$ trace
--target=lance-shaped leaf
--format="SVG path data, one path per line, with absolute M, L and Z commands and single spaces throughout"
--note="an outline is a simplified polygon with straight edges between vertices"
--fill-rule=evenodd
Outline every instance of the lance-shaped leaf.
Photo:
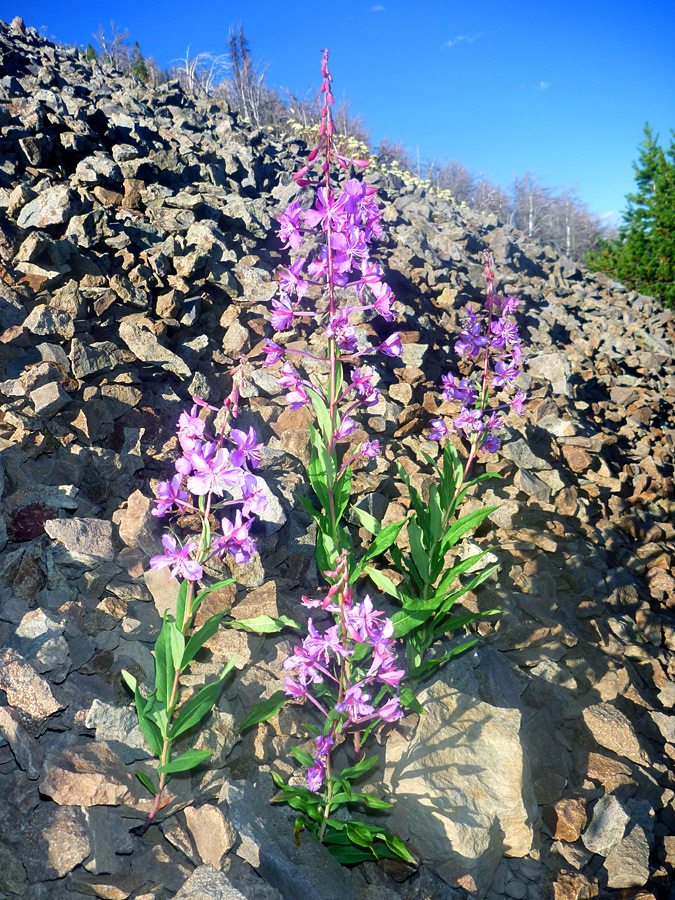
M 172 624 L 167 613 L 163 622 L 162 628 L 155 644 L 155 689 L 159 700 L 165 708 L 170 709 L 171 701 L 175 671 L 172 652 L 170 635 Z
M 227 611 L 222 611 L 209 618 L 190 638 L 185 647 L 180 663 L 180 670 L 183 671 L 192 660 L 201 647 L 217 632 L 220 623 Z
M 161 732 L 157 725 L 148 717 L 148 711 L 151 709 L 154 698 L 152 694 L 147 700 L 142 697 L 137 681 L 131 674 L 122 669 L 122 676 L 129 687 L 133 691 L 137 716 L 140 728 L 149 745 L 157 757 L 161 756 L 163 743 L 163 740 Z
M 154 796 L 156 796 L 158 792 L 158 787 L 154 783 L 152 779 L 144 773 L 137 769 L 134 773 L 143 786 Z
M 417 678 L 422 677 L 445 663 L 449 660 L 464 653 L 476 644 L 480 639 L 474 638 L 454 648 L 443 656 L 424 662 L 411 672 L 409 674 Z
M 300 630 L 301 626 L 293 619 L 287 616 L 283 616 L 275 618 L 262 614 L 254 618 L 231 621 L 223 624 L 227 627 L 237 628 L 258 634 L 276 633 L 287 627 L 294 628 Z
M 347 466 L 340 478 L 335 482 L 334 491 L 334 497 L 335 517 L 338 521 L 342 516 L 349 502 L 351 494 L 351 467 Z
M 403 603 L 411 599 L 401 591 L 388 576 L 381 572 L 371 566 L 366 566 L 365 572 L 377 586 L 391 596 Z
M 330 441 L 332 430 L 329 411 L 327 406 L 322 397 L 313 389 L 309 387 L 305 387 L 311 403 L 317 416 L 317 420 L 326 444 Z
M 477 528 L 489 514 L 499 508 L 498 506 L 487 506 L 460 517 L 450 528 L 443 537 L 441 544 L 441 552 L 443 555 L 462 538 L 464 534 Z
M 371 757 L 364 758 L 352 766 L 343 769 L 340 773 L 340 777 L 345 779 L 348 781 L 352 781 L 369 771 L 377 765 L 379 761 L 379 756 L 373 756 Z
M 247 715 L 239 726 L 239 731 L 243 731 L 252 726 L 268 720 L 284 705 L 289 698 L 282 689 L 274 693 L 271 697 L 258 703 Z
M 186 604 L 189 590 L 193 590 L 192 583 L 185 580 L 183 580 L 180 585 L 177 596 L 176 615 L 176 621 L 182 629 L 184 623 L 185 617 Z
M 183 706 L 170 727 L 169 735 L 172 741 L 197 724 L 213 706 L 221 690 L 224 680 L 236 661 L 234 655 L 229 661 L 220 678 L 204 687 Z
M 157 770 L 159 774 L 171 774 L 190 770 L 196 767 L 211 756 L 211 750 L 201 750 L 190 749 L 164 765 L 160 765 Z
M 354 506 L 352 509 L 353 514 L 358 518 L 360 525 L 372 534 L 377 535 L 382 528 L 381 523 L 372 515 L 358 506 Z
M 198 609 L 205 597 L 212 592 L 235 583 L 237 579 L 233 578 L 220 580 L 199 591 L 194 600 L 192 606 L 192 612 L 194 613 Z M 180 626 L 182 623 L 182 619 L 177 616 L 177 621 Z
M 370 545 L 365 555 L 359 562 L 354 569 L 353 576 L 350 580 L 354 580 L 360 576 L 369 561 L 389 549 L 394 543 L 407 520 L 405 519 L 398 522 L 392 523 L 386 526 L 379 531 Z
M 303 750 L 297 747 L 293 746 L 291 750 L 294 756 L 298 761 L 302 765 L 308 768 L 314 766 L 315 762 L 314 758 L 310 754 Z

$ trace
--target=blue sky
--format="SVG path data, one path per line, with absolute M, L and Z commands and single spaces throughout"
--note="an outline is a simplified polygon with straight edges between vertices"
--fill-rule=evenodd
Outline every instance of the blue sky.
M 267 82 L 303 95 L 318 88 L 320 51 L 328 45 L 336 99 L 346 96 L 352 111 L 362 114 L 376 143 L 384 137 L 399 141 L 424 158 L 453 158 L 506 188 L 515 175 L 531 171 L 548 187 L 576 187 L 580 197 L 595 214 L 618 214 L 625 206 L 625 195 L 634 188 L 632 164 L 647 120 L 667 147 L 675 121 L 675 8 L 674 0 L 561 0 L 483 3 L 379 0 L 336 3 L 237 0 L 236 4 L 212 0 L 143 0 L 101 3 L 76 0 L 21 0 L 10 4 L 2 0 L 0 14 L 6 21 L 20 14 L 29 26 L 45 26 L 47 35 L 68 43 L 87 44 L 100 24 L 108 28 L 111 19 L 140 42 L 142 51 L 165 66 L 190 52 L 226 53 L 229 26 L 241 21 L 255 60 L 267 66 Z

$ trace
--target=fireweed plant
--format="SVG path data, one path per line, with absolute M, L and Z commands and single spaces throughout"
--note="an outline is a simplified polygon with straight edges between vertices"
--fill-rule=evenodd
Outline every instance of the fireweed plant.
M 401 603 L 402 609 L 392 617 L 396 636 L 405 637 L 407 678 L 413 682 L 475 644 L 479 638 L 473 638 L 425 660 L 426 651 L 440 638 L 479 619 L 497 614 L 498 609 L 453 616 L 452 607 L 461 597 L 478 586 L 495 572 L 499 565 L 479 568 L 489 549 L 449 563 L 446 558 L 464 536 L 475 530 L 496 507 L 485 506 L 457 518 L 457 512 L 471 487 L 486 479 L 497 477 L 494 473 L 484 473 L 470 479 L 470 473 L 478 453 L 495 454 L 500 445 L 499 433 L 504 428 L 503 414 L 511 410 L 520 415 L 524 413 L 525 391 L 515 390 L 514 383 L 522 368 L 522 350 L 517 326 L 511 319 L 520 302 L 511 296 L 501 299 L 496 291 L 493 262 L 489 251 L 484 252 L 484 272 L 487 288 L 483 308 L 477 312 L 469 306 L 466 323 L 454 346 L 468 377 L 449 374 L 442 376 L 442 399 L 459 404 L 459 411 L 449 424 L 442 418 L 433 420 L 429 439 L 445 444 L 440 465 L 422 450 L 423 456 L 436 472 L 438 479 L 430 488 L 426 503 L 412 487 L 406 470 L 398 463 L 399 473 L 409 492 L 412 504 L 412 514 L 407 524 L 411 553 L 405 556 L 395 544 L 390 550 L 393 560 L 403 579 L 398 585 L 370 565 L 364 570 L 378 586 Z M 449 437 L 452 432 L 468 444 L 467 458 L 463 462 Z M 478 570 L 464 586 L 458 582 L 458 576 Z
M 443 376 L 443 396 L 463 404 L 451 427 L 469 440 L 469 456 L 464 464 L 448 437 L 450 429 L 442 419 L 434 420 L 430 439 L 446 441 L 441 466 L 424 454 L 439 476 L 426 505 L 410 485 L 405 469 L 398 467 L 412 499 L 410 519 L 384 526 L 361 509 L 351 508 L 373 540 L 357 564 L 349 532 L 342 523 L 351 497 L 352 463 L 377 457 L 382 450 L 377 439 L 350 451 L 342 448 L 358 428 L 354 415 L 379 401 L 374 369 L 363 364 L 363 357 L 376 351 L 393 358 L 402 355 L 400 335 L 395 332 L 375 346 L 363 346 L 352 320 L 355 313 L 372 313 L 391 323 L 393 296 L 369 247 L 382 234 L 381 215 L 374 200 L 375 188 L 348 177 L 336 178 L 332 169 L 366 168 L 367 161 L 348 157 L 335 146 L 328 50 L 322 56 L 322 114 L 318 144 L 294 178 L 299 186 L 317 189 L 312 207 L 306 210 L 296 198 L 280 217 L 279 235 L 295 259 L 279 272 L 279 292 L 272 301 L 271 324 L 279 333 L 307 320 L 323 331 L 327 345 L 324 357 L 265 340 L 265 367 L 283 361 L 278 382 L 291 409 L 312 406 L 317 424 L 310 424 L 309 481 L 316 499 L 297 498 L 317 523 L 316 560 L 329 585 L 326 595 L 301 601 L 316 613 L 308 621 L 308 635 L 285 663 L 287 689 L 255 707 L 241 728 L 269 719 L 288 698 L 310 706 L 323 724 L 305 726 L 313 739 L 312 753 L 294 747 L 293 754 L 306 769 L 306 788 L 287 783 L 273 773 L 279 792 L 273 800 L 286 802 L 299 812 L 294 830 L 309 829 L 343 864 L 389 856 L 414 861 L 401 842 L 383 828 L 335 815 L 341 805 L 356 803 L 373 810 L 391 806 L 370 793 L 354 791 L 353 782 L 378 764 L 378 757 L 361 757 L 363 743 L 375 726 L 400 719 L 406 706 L 423 712 L 408 685 L 476 642 L 472 639 L 425 662 L 424 654 L 437 639 L 494 611 L 453 617 L 451 605 L 494 572 L 495 567 L 484 568 L 465 585 L 457 586 L 458 576 L 479 566 L 486 550 L 446 567 L 446 557 L 463 536 L 477 527 L 496 507 L 487 507 L 457 518 L 456 513 L 471 486 L 490 475 L 468 478 L 477 453 L 497 450 L 501 409 L 511 406 L 521 412 L 524 394 L 489 409 L 489 387 L 509 389 L 518 372 L 521 356 L 515 326 L 508 320 L 518 301 L 497 299 L 491 260 L 486 257 L 487 297 L 484 313 L 470 312 L 455 349 L 471 363 L 481 360 L 482 380 L 478 389 L 469 380 Z M 391 619 L 375 608 L 369 595 L 357 601 L 354 585 L 365 574 L 403 605 Z M 399 586 L 369 563 L 387 550 L 404 577 Z M 336 772 L 335 753 L 349 736 L 353 742 L 356 763 Z M 405 556 L 394 543 L 406 523 L 412 552 Z M 406 669 L 397 660 L 396 639 L 406 637 Z
M 223 406 L 221 427 L 217 436 L 208 436 L 206 422 L 197 415 L 201 406 L 220 412 L 195 396 L 192 411 L 182 413 L 178 421 L 177 434 L 182 454 L 175 464 L 176 475 L 158 486 L 155 515 L 161 519 L 171 513 L 196 517 L 199 524 L 199 539 L 182 541 L 171 527 L 161 538 L 165 553 L 151 558 L 150 565 L 155 570 L 169 569 L 168 576 L 179 581 L 175 616 L 166 612 L 154 649 L 155 665 L 154 690 L 143 693 L 135 677 L 125 671 L 121 673 L 134 695 L 139 725 L 152 751 L 158 758 L 158 783 L 140 770 L 136 775 L 154 797 L 153 805 L 144 823 L 134 831 L 143 834 L 167 800 L 164 790 L 172 775 L 193 769 L 209 757 L 211 751 L 186 749 L 177 756 L 173 755 L 174 743 L 201 722 L 216 702 L 224 681 L 235 662 L 235 656 L 230 660 L 218 679 L 206 685 L 181 705 L 181 678 L 200 649 L 215 634 L 228 610 L 213 615 L 198 629 L 194 628 L 195 616 L 205 597 L 213 591 L 234 583 L 234 578 L 217 581 L 200 589 L 209 560 L 230 555 L 236 563 L 247 563 L 257 546 L 249 534 L 256 514 L 264 509 L 266 501 L 252 471 L 261 460 L 260 445 L 252 428 L 245 432 L 230 426 L 238 413 L 238 400 L 243 377 L 241 365 L 235 370 L 233 387 Z M 289 619 L 260 616 L 253 619 L 227 624 L 262 633 L 279 630 L 287 624 L 297 625 Z M 220 519 L 218 533 L 211 529 Z

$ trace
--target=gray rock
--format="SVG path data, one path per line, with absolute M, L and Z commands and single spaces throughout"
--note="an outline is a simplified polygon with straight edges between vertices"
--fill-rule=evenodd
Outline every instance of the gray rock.
M 409 733 L 394 731 L 387 742 L 384 780 L 395 802 L 391 818 L 391 829 L 410 842 L 426 863 L 450 885 L 464 888 L 484 898 L 503 853 L 522 857 L 531 850 L 536 807 L 527 760 L 524 756 L 519 734 L 521 716 L 517 710 L 493 707 L 437 681 L 419 695 L 419 699 L 426 711 Z
M 80 182 L 88 184 L 121 183 L 123 179 L 121 170 L 115 161 L 106 154 L 98 152 L 93 155 L 86 158 L 78 163 L 75 172 L 75 179 Z
M 139 360 L 166 370 L 182 378 L 191 378 L 192 372 L 189 366 L 178 356 L 160 344 L 157 338 L 148 328 L 150 321 L 141 314 L 135 314 L 122 319 L 119 328 L 120 337 Z
M 230 820 L 219 807 L 210 804 L 206 804 L 200 807 L 189 806 L 184 810 L 187 826 L 202 862 L 220 869 L 222 865 L 224 857 L 234 845 L 237 839 L 237 834 Z
M 634 825 L 620 842 L 616 844 L 607 856 L 604 866 L 608 877 L 608 887 L 613 888 L 622 888 L 641 887 L 647 883 L 650 873 L 649 861 L 650 847 L 645 831 L 640 825 Z
M 37 305 L 23 323 L 23 327 L 32 334 L 39 335 L 58 335 L 67 340 L 74 336 L 74 324 L 72 318 L 67 312 L 44 305 Z
M 21 724 L 32 734 L 39 734 L 45 728 L 45 720 L 64 707 L 56 700 L 47 681 L 39 675 L 20 654 L 10 648 L 0 649 L 0 689 L 6 693 L 7 703 L 17 711 Z
M 22 861 L 31 882 L 50 881 L 65 876 L 90 855 L 91 847 L 85 824 L 84 812 L 77 808 L 52 804 L 42 804 L 29 815 L 22 828 L 21 841 L 21 853 Z
M 78 556 L 90 556 L 105 560 L 114 560 L 115 554 L 112 538 L 112 522 L 91 518 L 72 518 L 70 519 L 53 519 L 45 523 L 45 529 L 49 537 L 62 543 L 69 552 Z
M 66 223 L 78 210 L 79 203 L 76 192 L 72 190 L 68 184 L 60 184 L 45 190 L 22 208 L 17 219 L 17 224 L 22 228 L 44 228 Z
M 112 750 L 117 753 L 124 762 L 129 763 L 152 756 L 152 752 L 149 747 L 138 724 L 138 720 L 135 710 L 129 707 L 119 708 L 94 699 L 85 719 L 85 724 L 87 728 L 95 730 L 96 741 L 109 743 Z
M 254 900 L 254 895 L 245 895 L 235 888 L 227 876 L 210 865 L 203 865 L 195 870 L 176 895 L 173 900 Z
M 80 379 L 101 371 L 112 370 L 121 362 L 121 352 L 113 343 L 108 341 L 86 344 L 77 338 L 72 339 L 70 356 L 73 375 Z
M 10 746 L 17 762 L 20 767 L 26 774 L 29 779 L 34 780 L 39 778 L 43 760 L 43 754 L 38 743 L 20 724 L 18 715 L 8 707 L 0 707 L 0 735 Z
M 275 790 L 272 780 L 261 773 L 255 782 L 242 782 L 224 781 L 219 803 L 227 804 L 222 808 L 241 837 L 236 854 L 253 866 L 267 883 L 277 889 L 286 900 L 354 900 L 355 894 L 354 884 L 349 874 L 313 836 L 304 834 L 297 845 L 293 833 L 292 822 L 295 814 L 288 808 L 270 806 L 269 801 Z
M 598 744 L 612 751 L 618 755 L 644 766 L 649 764 L 649 758 L 641 746 L 632 725 L 626 716 L 609 703 L 601 703 L 586 708 L 583 712 L 583 719 L 586 726 Z
M 611 795 L 605 795 L 596 803 L 588 826 L 581 839 L 586 848 L 594 853 L 607 857 L 611 850 L 622 840 L 629 817 L 618 799 Z
M 568 396 L 570 392 L 569 383 L 571 372 L 571 365 L 567 354 L 557 351 L 546 351 L 529 357 L 527 361 L 527 370 L 531 375 L 540 377 L 550 382 L 555 395 Z
M 49 420 L 68 404 L 71 398 L 56 381 L 42 386 L 31 392 L 29 395 L 34 407 L 36 415 L 40 416 L 44 420 Z

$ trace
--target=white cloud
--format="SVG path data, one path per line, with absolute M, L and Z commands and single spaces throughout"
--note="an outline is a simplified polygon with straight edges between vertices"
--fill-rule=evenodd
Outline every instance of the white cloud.
M 550 83 L 549 83 L 545 81 L 541 81 L 537 87 L 536 89 L 541 90 L 543 91 L 548 89 L 550 87 Z
M 454 38 L 449 40 L 443 44 L 442 43 L 441 49 L 450 49 L 462 42 L 473 43 L 484 35 L 484 31 L 475 35 L 458 35 Z
M 375 13 L 384 12 L 386 8 L 382 5 L 375 5 L 370 8 L 370 11 Z

